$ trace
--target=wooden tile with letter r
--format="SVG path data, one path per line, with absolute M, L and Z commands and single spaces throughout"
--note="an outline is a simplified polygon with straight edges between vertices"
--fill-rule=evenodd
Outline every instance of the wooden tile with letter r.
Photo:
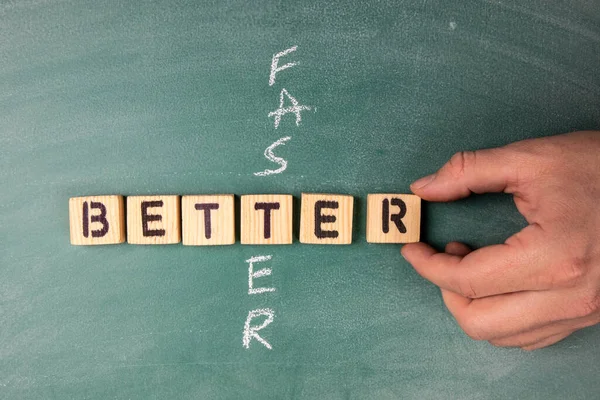
M 301 201 L 301 211 L 300 242 L 311 244 L 350 244 L 352 240 L 353 204 L 354 200 L 353 196 L 332 194 L 311 194 L 303 193 Z
M 198 246 L 215 245 L 229 245 L 235 243 L 235 225 L 234 202 L 234 195 L 187 195 L 182 197 L 182 223 L 183 245 L 194 245 Z
M 181 238 L 180 199 L 179 195 L 158 195 L 154 196 L 127 196 L 127 242 L 133 244 L 170 244 L 179 243 Z
M 420 237 L 421 200 L 419 196 L 408 194 L 369 194 L 367 200 L 367 241 L 371 243 L 407 243 L 418 242 Z
M 292 244 L 292 195 L 286 195 L 276 194 L 274 195 L 245 195 L 241 196 L 241 244 Z
M 95 245 L 123 243 L 125 240 L 125 224 L 124 203 L 123 196 L 119 195 L 107 195 L 105 196 L 98 196 L 76 197 L 69 199 L 70 239 L 71 245 Z

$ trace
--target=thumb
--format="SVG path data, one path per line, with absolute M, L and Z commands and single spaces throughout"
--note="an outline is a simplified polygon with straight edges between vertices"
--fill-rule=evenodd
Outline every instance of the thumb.
M 472 193 L 501 192 L 515 193 L 517 181 L 516 167 L 517 159 L 515 152 L 504 147 L 499 148 L 460 152 L 455 154 L 446 164 L 435 173 L 420 179 L 411 184 L 411 189 L 415 194 L 428 201 L 451 201 L 466 197 Z

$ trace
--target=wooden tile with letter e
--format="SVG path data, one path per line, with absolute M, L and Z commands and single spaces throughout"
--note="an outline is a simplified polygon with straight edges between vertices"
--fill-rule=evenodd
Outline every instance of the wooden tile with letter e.
M 243 195 L 241 198 L 241 244 L 292 244 L 292 195 Z
M 213 245 L 229 245 L 235 243 L 235 226 L 234 203 L 234 195 L 187 195 L 182 197 L 182 227 L 183 245 L 194 245 L 198 246 Z
M 91 196 L 70 198 L 69 203 L 70 235 L 70 241 L 72 245 L 94 245 L 123 243 L 125 240 L 125 222 L 124 203 L 123 196 L 117 195 L 108 195 L 104 196 Z
M 309 194 L 303 193 L 301 201 L 301 211 L 300 242 L 312 244 L 350 244 L 352 241 L 352 231 L 353 207 L 354 197 L 347 195 L 325 194 Z
M 155 196 L 127 196 L 127 242 L 133 244 L 170 244 L 179 243 L 181 238 L 180 199 L 178 195 L 159 195 Z
M 369 194 L 367 200 L 367 241 L 371 243 L 406 243 L 419 242 L 420 236 L 421 200 L 419 196 L 408 194 Z

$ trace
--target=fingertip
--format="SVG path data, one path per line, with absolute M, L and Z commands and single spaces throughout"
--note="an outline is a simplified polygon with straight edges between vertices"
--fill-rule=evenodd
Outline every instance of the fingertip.
M 423 189 L 428 185 L 435 179 L 436 175 L 436 173 L 429 175 L 421 178 L 415 181 L 410 185 L 410 189 L 414 192 L 415 190 L 419 190 Z
M 440 191 L 438 187 L 440 184 L 440 180 L 445 180 L 439 177 L 439 171 L 437 171 L 430 175 L 421 178 L 415 181 L 410 185 L 410 189 L 412 193 L 420 197 L 424 200 L 429 201 L 443 201 L 447 200 L 445 195 L 437 193 Z
M 437 286 L 452 290 L 455 292 L 460 292 L 456 282 L 457 278 L 457 271 L 455 267 L 461 262 L 462 257 L 442 252 L 439 252 L 432 247 L 424 243 L 412 243 L 404 246 L 402 250 L 403 256 L 412 266 L 419 275 Z
M 401 253 L 404 258 L 410 263 L 414 266 L 418 262 L 431 256 L 438 252 L 433 248 L 427 244 L 420 242 L 415 243 L 409 243 L 404 245 L 401 249 Z
M 409 186 L 412 193 L 427 201 L 439 201 L 440 196 L 437 194 L 438 190 L 436 189 L 437 183 L 435 180 L 435 174 L 424 178 L 422 178 L 414 182 Z M 424 185 L 422 182 L 423 180 L 428 180 Z
M 445 202 L 454 201 L 463 198 L 468 197 L 471 193 L 468 188 L 461 186 L 459 182 L 448 181 L 445 177 L 441 177 L 422 187 L 415 187 L 411 184 L 410 188 L 413 193 L 426 201 L 437 202 Z

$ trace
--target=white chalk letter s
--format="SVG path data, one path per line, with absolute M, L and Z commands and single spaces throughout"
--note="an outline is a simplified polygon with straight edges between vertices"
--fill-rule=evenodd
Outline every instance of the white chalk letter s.
M 246 320 L 244 328 L 243 337 L 243 345 L 247 350 L 250 346 L 250 342 L 254 339 L 261 343 L 271 351 L 272 347 L 265 339 L 263 339 L 257 332 L 263 329 L 267 326 L 273 321 L 274 317 L 274 310 L 267 308 L 263 309 L 257 309 L 250 311 Z M 267 318 L 259 325 L 250 326 L 251 322 L 255 317 L 256 318 L 261 316 L 266 316 Z
M 273 151 L 276 147 L 284 144 L 292 138 L 288 136 L 289 137 L 284 137 L 278 140 L 266 148 L 264 152 L 264 156 L 269 160 L 280 165 L 280 168 L 273 170 L 266 169 L 265 171 L 259 172 L 254 173 L 255 176 L 266 176 L 274 174 L 278 174 L 284 171 L 287 167 L 287 161 L 280 157 L 274 155 Z
M 297 45 L 287 49 L 283 51 L 273 55 L 270 73 L 269 86 L 273 86 L 275 82 L 276 74 L 278 72 L 292 67 L 298 64 L 296 62 L 288 63 L 278 67 L 279 58 L 284 56 L 292 52 L 296 51 Z

